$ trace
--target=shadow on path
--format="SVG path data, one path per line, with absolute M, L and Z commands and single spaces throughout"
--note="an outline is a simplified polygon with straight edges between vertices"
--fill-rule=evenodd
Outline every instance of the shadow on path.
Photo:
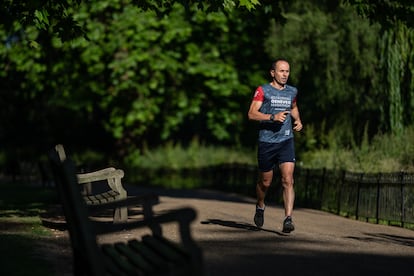
M 187 198 L 196 199 L 215 200 L 231 202 L 246 203 L 250 203 L 255 202 L 255 199 L 245 196 L 238 194 L 227 193 L 213 190 L 201 189 L 170 189 L 158 187 L 146 187 L 130 185 L 131 186 L 126 186 L 129 195 L 154 194 L 161 196 L 166 196 L 176 198 Z
M 251 224 L 245 223 L 236 222 L 217 219 L 207 219 L 209 220 L 202 221 L 201 224 L 213 224 L 228 227 L 240 229 L 244 229 L 250 231 L 262 231 L 277 234 L 281 236 L 287 236 L 289 235 L 278 231 L 270 230 L 263 228 L 258 228 L 258 227 Z
M 375 233 L 377 234 L 371 233 L 365 233 L 363 234 L 369 237 L 363 237 L 347 236 L 346 238 L 362 241 L 371 242 L 390 243 L 394 244 L 398 244 L 404 246 L 414 247 L 414 238 L 387 234 L 385 233 Z

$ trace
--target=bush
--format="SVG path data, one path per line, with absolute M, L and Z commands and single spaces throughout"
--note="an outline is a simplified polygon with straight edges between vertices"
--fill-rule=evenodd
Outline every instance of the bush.
M 212 166 L 220 164 L 238 163 L 249 164 L 256 164 L 256 155 L 254 151 L 250 150 L 220 146 L 205 146 L 201 145 L 195 140 L 187 147 L 183 147 L 182 145 L 169 143 L 166 146 L 157 148 L 152 150 L 144 150 L 142 153 L 137 151 L 129 155 L 124 161 L 129 167 L 138 168 L 146 168 L 155 169 L 160 168 L 179 169 L 198 168 Z
M 414 127 L 409 127 L 399 136 L 388 134 L 377 135 L 370 141 L 364 139 L 360 146 L 354 145 L 350 148 L 341 148 L 333 143 L 329 149 L 319 150 L 302 154 L 302 159 L 300 164 L 307 168 L 343 169 L 348 171 L 377 173 L 378 172 L 395 172 L 399 171 L 414 172 L 414 144 L 411 142 L 414 141 Z

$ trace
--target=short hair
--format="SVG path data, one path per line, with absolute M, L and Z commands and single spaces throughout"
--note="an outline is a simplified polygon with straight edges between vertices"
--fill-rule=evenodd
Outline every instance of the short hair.
M 276 66 L 277 62 L 282 61 L 287 62 L 289 64 L 288 60 L 284 58 L 278 58 L 272 63 L 271 67 L 271 70 L 275 70 L 276 68 Z

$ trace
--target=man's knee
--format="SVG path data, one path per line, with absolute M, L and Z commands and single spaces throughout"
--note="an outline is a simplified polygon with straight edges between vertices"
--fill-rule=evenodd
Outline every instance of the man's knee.
M 262 188 L 267 188 L 271 185 L 272 179 L 272 175 L 262 175 L 259 180 L 258 183 L 258 185 Z
M 293 176 L 285 176 L 281 178 L 281 183 L 284 188 L 293 188 L 294 182 Z
M 262 179 L 261 179 L 257 182 L 257 186 L 261 188 L 262 189 L 268 189 L 270 187 L 271 183 L 271 181 Z

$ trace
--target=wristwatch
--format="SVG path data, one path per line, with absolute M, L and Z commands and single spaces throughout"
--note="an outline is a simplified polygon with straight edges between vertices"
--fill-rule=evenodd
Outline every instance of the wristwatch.
M 271 113 L 270 120 L 270 121 L 274 121 L 274 116 L 276 115 L 272 114 Z

